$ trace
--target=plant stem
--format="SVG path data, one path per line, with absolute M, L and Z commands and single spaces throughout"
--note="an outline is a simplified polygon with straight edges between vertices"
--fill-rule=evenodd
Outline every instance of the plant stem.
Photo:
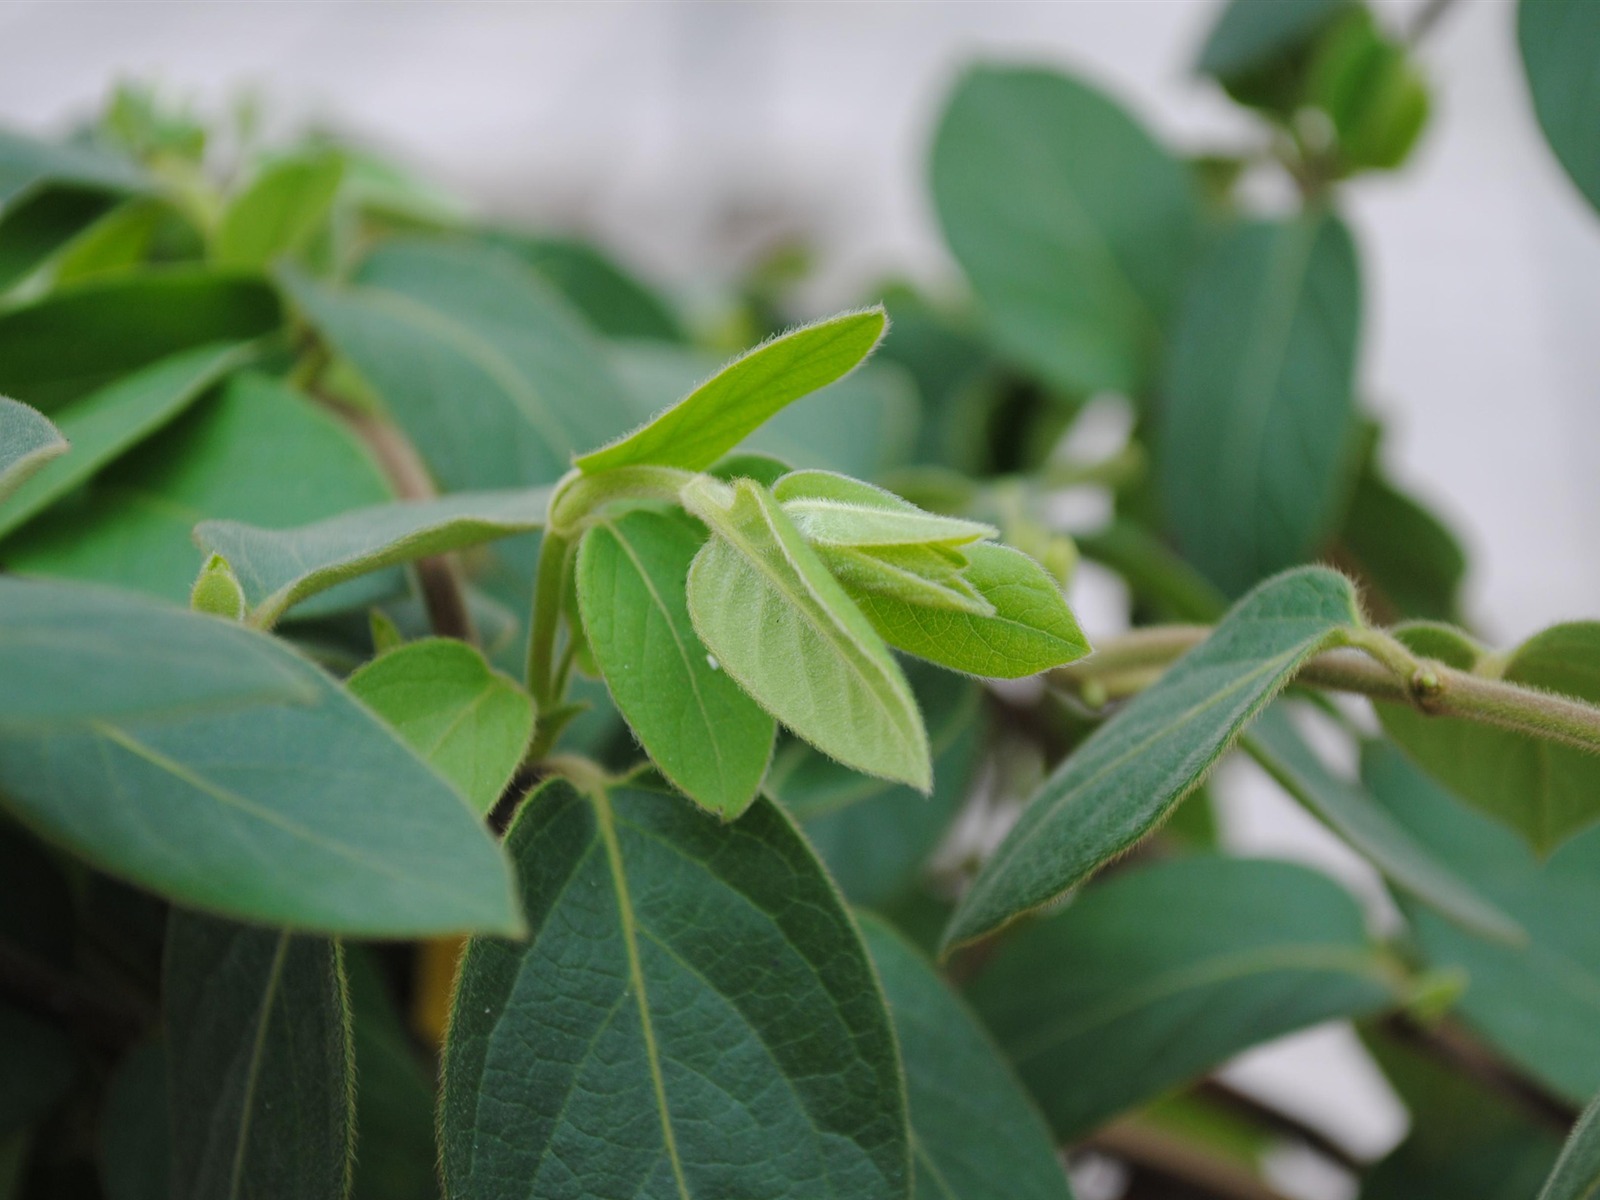
M 1126 1120 L 1109 1125 L 1086 1140 L 1084 1146 L 1123 1160 L 1132 1166 L 1198 1190 L 1219 1200 L 1288 1200 L 1283 1194 L 1258 1178 L 1243 1166 L 1207 1153 L 1193 1144 L 1147 1124 Z
M 541 541 L 532 606 L 527 682 L 540 711 L 547 711 L 560 702 L 556 671 L 555 649 L 573 544 L 552 530 L 546 530 Z

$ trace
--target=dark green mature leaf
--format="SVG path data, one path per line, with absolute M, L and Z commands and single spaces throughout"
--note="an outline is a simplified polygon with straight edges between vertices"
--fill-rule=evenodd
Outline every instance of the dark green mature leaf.
M 620 383 L 609 373 L 592 335 L 563 301 L 508 254 L 485 248 L 404 240 L 386 242 L 364 262 L 351 287 L 332 287 L 299 275 L 285 276 L 286 289 L 316 327 L 377 392 L 445 490 L 517 487 L 552 481 L 564 472 L 574 451 L 607 441 L 629 425 L 632 413 Z
M 1600 817 L 1600 759 L 1577 749 L 1460 720 L 1428 716 L 1399 704 L 1376 705 L 1384 729 L 1420 764 L 1458 796 L 1519 832 L 1538 852 L 1547 853 Z M 1461 636 L 1424 625 L 1400 628 L 1399 637 L 1417 651 L 1463 669 L 1488 669 L 1507 681 L 1600 703 L 1600 622 L 1579 622 L 1555 626 L 1526 641 L 1500 663 L 1478 663 L 1478 650 Z
M 1591 1102 L 1575 1126 L 1537 1200 L 1592 1200 L 1600 1191 L 1600 1103 Z
M 933 762 L 932 795 L 853 771 L 795 739 L 781 745 L 762 785 L 765 794 L 781 803 L 797 821 L 845 895 L 854 903 L 880 907 L 900 899 L 913 885 L 968 793 L 980 756 L 982 689 L 970 680 L 920 663 L 907 663 L 907 675 L 928 728 Z
M 1264 576 L 1305 560 L 1332 531 L 1342 502 L 1346 463 L 1355 431 L 1352 389 L 1360 321 L 1360 280 L 1354 245 L 1339 218 L 1324 213 L 1281 222 L 1251 221 L 1238 225 L 1210 251 L 1196 273 L 1176 329 L 1165 385 L 1156 454 L 1157 482 L 1168 524 L 1184 554 L 1226 593 L 1236 596 Z
M 3 675 L 5 706 L 21 720 L 0 725 L 0 802 L 32 829 L 105 870 L 186 904 L 245 918 L 305 928 L 386 936 L 476 929 L 515 930 L 503 857 L 462 799 L 335 683 L 279 642 L 213 618 L 176 612 L 101 590 L 0 580 L 0 607 L 7 632 L 37 628 L 44 635 Z M 244 703 L 263 680 L 276 690 L 260 702 Z
M 933 150 L 932 193 L 946 237 L 979 297 L 990 334 L 999 346 L 1068 390 L 1139 393 L 1150 379 L 1169 316 L 1177 305 L 1197 237 L 1197 208 L 1188 173 L 1115 103 L 1084 84 L 1046 69 L 989 66 L 972 70 L 960 81 L 942 119 Z
M 0 546 L 0 560 L 15 571 L 103 582 L 185 601 L 205 557 L 191 538 L 194 525 L 208 518 L 224 518 L 272 526 L 292 526 L 391 499 L 389 487 L 372 459 L 346 428 L 297 392 L 259 375 L 235 376 L 219 394 L 203 398 L 171 426 L 98 475 L 80 502 L 55 508 L 32 521 Z
M 366 664 L 347 679 L 348 690 L 397 730 L 404 741 L 462 793 L 476 811 L 486 815 L 500 797 L 523 758 L 533 732 L 535 716 L 532 699 L 516 681 L 491 669 L 478 650 L 462 642 L 441 637 L 407 643 Z
M 1592 133 L 1600 122 L 1600 94 L 1593 86 L 1594 64 L 1600 52 L 1600 12 L 1586 0 L 1520 0 L 1517 12 L 1517 36 L 1536 114 L 1547 140 L 1571 179 L 1592 204 L 1600 209 L 1600 148 Z
M 0 1139 L 16 1133 L 48 1113 L 69 1091 L 77 1073 L 77 1057 L 70 1038 L 62 1031 L 0 1000 Z
M 1579 835 L 1541 862 L 1515 834 L 1462 804 L 1407 761 L 1403 754 L 1387 743 L 1373 743 L 1363 756 L 1363 780 L 1370 791 L 1410 832 L 1516 919 L 1530 935 L 1527 945 L 1517 946 L 1476 938 L 1407 901 L 1403 903 L 1426 962 L 1434 968 L 1464 970 L 1470 982 L 1456 1010 L 1505 1055 L 1577 1105 L 1600 1089 L 1600 1049 L 1593 1032 L 1600 1024 L 1600 830 Z
M 1091 735 L 1052 775 L 964 896 L 946 934 L 946 947 L 973 940 L 1056 898 L 1151 831 L 1199 783 L 1232 741 L 1313 654 L 1339 644 L 1361 620 L 1350 581 L 1324 568 L 1302 568 L 1268 580 L 1235 605 L 1208 640 L 1178 661 L 1165 675 Z
M 1086 890 L 1063 913 L 1033 923 L 1006 941 L 970 989 L 971 998 L 1041 1105 L 1058 1138 L 1079 1137 L 1105 1120 L 1207 1070 L 1248 1047 L 1317 1022 L 1374 1011 L 1397 1000 L 1398 981 L 1367 936 L 1358 904 L 1332 881 L 1303 867 L 1279 862 L 1199 856 L 1143 868 Z
M 329 150 L 279 161 L 268 166 L 231 202 L 221 216 L 214 237 L 214 258 L 227 266 L 261 269 L 280 256 L 302 249 L 328 217 L 343 176 L 343 156 Z
M 1196 67 L 1225 84 L 1257 73 L 1277 59 L 1304 46 L 1340 11 L 1351 7 L 1351 0 L 1231 0 L 1208 36 Z
M 541 528 L 548 508 L 549 488 L 455 493 L 435 500 L 398 502 L 358 509 L 293 529 L 265 529 L 233 521 L 206 521 L 195 527 L 194 538 L 203 551 L 224 555 L 244 587 L 254 623 L 267 628 L 292 607 L 300 617 L 365 605 L 401 590 L 392 576 L 371 580 L 364 587 L 346 588 L 316 604 L 304 603 L 327 590 L 396 565 Z
M 1271 776 L 1373 865 L 1396 887 L 1474 934 L 1515 944 L 1526 941 L 1526 934 L 1516 922 L 1432 852 L 1428 844 L 1418 841 L 1361 787 L 1339 777 L 1325 767 L 1296 730 L 1281 702 L 1262 714 L 1243 738 L 1243 745 Z
M 887 314 L 880 308 L 844 314 L 792 330 L 757 347 L 732 362 L 668 410 L 620 440 L 575 459 L 578 469 L 592 473 L 629 465 L 649 464 L 704 471 L 793 401 L 834 383 L 852 371 L 870 355 L 887 328 Z
M 8 205 L 24 191 L 44 184 L 69 185 L 85 189 L 113 192 L 140 191 L 148 186 L 148 180 L 134 163 L 106 148 L 69 141 L 41 140 L 0 129 L 0 206 Z
M 586 795 L 555 781 L 527 801 L 507 839 L 521 875 L 530 942 L 474 939 L 463 962 L 445 1057 L 441 1127 L 446 1191 L 465 1200 L 488 1200 L 513 1193 L 574 1200 L 599 1194 L 649 1198 L 776 1197 L 905 1198 L 910 1184 L 904 1096 L 888 1014 L 864 949 L 826 874 L 776 807 L 760 800 L 736 823 L 724 824 L 673 796 L 630 789 Z
M 753 800 L 771 754 L 775 729 L 774 720 L 719 667 L 693 629 L 685 589 L 690 565 L 705 539 L 703 530 L 683 516 L 640 510 L 595 526 L 583 538 L 577 564 L 577 585 L 585 635 L 615 701 L 644 748 L 666 776 L 692 799 L 728 820 L 738 816 Z
M 354 1146 L 353 1080 L 348 1005 L 337 948 L 334 942 L 179 912 L 169 923 L 163 993 L 171 1115 L 173 1200 L 345 1200 Z
M 565 296 L 597 331 L 610 338 L 683 342 L 687 340 L 681 321 L 666 300 L 628 272 L 599 247 L 581 240 L 498 232 L 488 236 L 491 243 L 509 248 Z
M 768 493 L 747 479 L 730 487 L 701 478 L 684 488 L 685 505 L 712 528 L 713 535 L 695 557 L 688 574 L 687 598 L 694 629 L 725 671 L 768 712 L 799 736 L 847 766 L 928 791 L 932 780 L 927 734 L 905 678 L 880 637 Z
M 915 949 L 881 919 L 861 913 L 862 931 L 889 1003 L 906 1075 L 916 1200 L 1071 1200 L 1071 1191 L 1048 1129 L 997 1047 L 973 1014 Z
M 89 395 L 73 401 L 55 411 L 61 433 L 71 445 L 71 453 L 35 474 L 23 487 L 0 503 L 0 538 L 85 482 L 120 454 L 167 424 L 225 373 L 240 363 L 244 356 L 241 346 L 223 344 L 197 348 L 157 362 Z
M 97 190 L 46 187 L 31 192 L 0 214 L 0 293 L 24 281 L 70 245 L 115 206 L 116 199 Z
M 119 1062 L 107 1086 L 100 1117 L 99 1133 L 101 1174 L 107 1200 L 171 1200 L 170 1165 L 172 1140 L 169 1126 L 166 1055 L 163 1039 L 154 1037 L 135 1045 Z
M 69 442 L 51 421 L 27 405 L 0 396 L 0 503 L 7 502 L 14 492 L 50 462 L 69 451 Z
M 108 277 L 58 291 L 34 303 L 0 314 L 0 389 L 49 413 L 68 400 L 109 383 L 132 371 L 190 348 L 213 343 L 249 340 L 277 329 L 281 322 L 281 309 L 273 291 L 257 276 L 186 267 Z
M 434 1126 L 435 1072 L 422 1060 L 395 1010 L 371 952 L 358 948 L 346 948 L 344 960 L 348 978 L 356 1075 L 357 1154 L 351 1191 L 351 1200 L 438 1200 L 437 1153 Z

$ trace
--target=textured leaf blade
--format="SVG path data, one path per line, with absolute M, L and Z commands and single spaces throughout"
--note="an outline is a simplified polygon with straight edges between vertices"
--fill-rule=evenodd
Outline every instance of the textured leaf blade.
M 169 926 L 163 989 L 173 1147 L 173 1200 L 237 1200 L 257 1196 L 291 1196 L 314 1200 L 345 1200 L 354 1147 L 353 1083 L 346 994 L 335 943 L 176 911 Z
M 369 589 L 345 589 L 319 607 L 304 603 L 329 589 L 400 564 L 542 528 L 548 504 L 549 488 L 453 494 L 434 500 L 398 502 L 362 508 L 293 529 L 266 529 L 233 521 L 207 521 L 195 527 L 194 538 L 202 550 L 225 557 L 243 585 L 255 622 L 268 626 L 290 608 L 301 606 L 301 615 L 368 604 L 397 590 L 393 580 L 375 580 Z
M 1207 641 L 1188 654 L 1084 742 L 1051 776 L 982 870 L 958 908 L 944 939 L 947 947 L 970 941 L 1061 895 L 1151 831 L 1197 785 L 1239 733 L 1313 654 L 1336 644 L 1361 621 L 1350 581 L 1324 568 L 1302 568 L 1264 582 L 1231 610 Z
M 1600 209 L 1600 152 L 1591 133 L 1600 121 L 1600 99 L 1592 84 L 1595 60 L 1600 53 L 1600 13 L 1584 0 L 1520 0 L 1517 10 L 1517 36 L 1537 118 L 1549 144 L 1571 179 L 1591 204 Z
M 1399 999 L 1395 983 L 1366 934 L 1356 902 L 1324 875 L 1287 863 L 1199 856 L 1143 868 L 1087 889 L 1063 913 L 1035 922 L 1006 941 L 968 993 L 1040 1104 L 1056 1135 L 1067 1140 L 1264 1040 L 1329 1019 L 1369 1013 Z
M 862 595 L 877 595 L 915 607 L 953 610 L 988 617 L 995 617 L 995 607 L 962 575 L 962 569 L 930 546 L 895 546 L 864 548 L 816 545 L 816 552 L 832 574 L 859 604 Z
M 1285 222 L 1251 221 L 1235 227 L 1216 244 L 1197 268 L 1174 333 L 1156 445 L 1156 480 L 1168 525 L 1184 554 L 1225 593 L 1236 596 L 1267 575 L 1306 560 L 1333 531 L 1343 496 L 1347 458 L 1355 432 L 1352 390 L 1360 326 L 1360 279 L 1355 247 L 1337 217 L 1312 215 Z
M 560 781 L 542 788 L 523 808 L 507 840 L 522 877 L 523 906 L 533 938 L 524 944 L 477 938 L 463 961 L 445 1058 L 441 1126 L 446 1191 L 465 1200 L 501 1196 L 509 1189 L 555 1198 L 613 1194 L 654 1198 L 830 1195 L 862 1200 L 906 1197 L 909 1183 L 905 1106 L 888 1015 L 867 959 L 842 904 L 801 838 L 771 804 L 758 801 L 737 823 L 723 824 L 668 795 L 628 790 L 584 796 Z
M 1048 1128 L 1002 1055 L 974 1015 L 912 946 L 882 920 L 863 912 L 858 919 L 889 1004 L 906 1073 L 917 1200 L 1071 1200 L 1071 1192 Z
M 343 158 L 332 151 L 288 159 L 269 165 L 230 203 L 222 215 L 214 239 L 214 257 L 220 262 L 231 267 L 262 268 L 280 256 L 301 250 L 327 218 L 344 174 Z
M 1575 1126 L 1537 1200 L 1590 1200 L 1600 1192 L 1600 1105 L 1592 1100 Z
M 728 820 L 739 815 L 752 802 L 770 757 L 775 730 L 773 719 L 715 664 L 691 622 L 685 588 L 689 569 L 704 540 L 703 532 L 683 517 L 637 510 L 592 528 L 580 546 L 576 579 L 586 638 L 619 709 L 661 772 L 692 799 Z
M 986 524 L 928 513 L 894 494 L 855 479 L 825 471 L 809 470 L 787 474 L 772 488 L 773 495 L 809 542 L 836 546 L 873 547 L 940 545 L 956 547 L 982 539 L 999 537 L 999 530 Z
M 51 421 L 27 405 L 0 396 L 0 503 L 6 503 L 19 488 L 50 462 L 69 451 L 69 442 Z
M 732 362 L 667 411 L 620 440 L 575 459 L 578 469 L 591 473 L 626 465 L 649 464 L 699 471 L 708 468 L 788 404 L 849 374 L 871 353 L 885 332 L 888 317 L 880 307 L 863 312 L 844 314 L 793 330 L 758 347 Z
M 926 732 L 906 680 L 878 635 L 765 490 L 747 480 L 731 487 L 689 485 L 684 502 L 713 528 L 713 536 L 696 556 L 689 570 L 687 596 L 695 630 L 726 672 L 767 711 L 796 734 L 848 766 L 927 790 L 932 780 Z
M 403 740 L 460 792 L 479 814 L 489 813 L 522 761 L 534 728 L 535 714 L 532 700 L 517 682 L 493 670 L 474 647 L 451 639 L 433 638 L 404 644 L 358 669 L 345 683 L 351 692 L 396 730 Z

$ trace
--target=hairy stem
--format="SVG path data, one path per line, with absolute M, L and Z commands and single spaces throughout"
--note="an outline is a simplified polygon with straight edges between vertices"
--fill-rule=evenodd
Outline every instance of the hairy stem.
M 572 543 L 552 530 L 547 530 L 541 541 L 532 607 L 527 683 L 541 712 L 546 712 L 560 702 L 555 653 L 561 612 L 565 596 L 567 575 L 572 555 Z

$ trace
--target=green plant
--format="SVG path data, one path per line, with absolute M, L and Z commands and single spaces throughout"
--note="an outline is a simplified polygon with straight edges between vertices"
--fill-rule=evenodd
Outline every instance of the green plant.
M 1497 653 L 1457 626 L 1463 556 L 1448 529 L 1384 474 L 1378 428 L 1357 403 L 1362 271 L 1338 204 L 1348 178 L 1400 166 L 1427 123 L 1428 91 L 1409 44 L 1348 0 L 1233 0 L 1205 46 L 1200 67 L 1262 120 L 1258 150 L 1183 161 L 1095 88 L 1047 69 L 977 67 L 956 85 L 932 147 L 932 198 L 973 296 L 959 308 L 892 285 L 881 304 L 786 329 L 781 273 L 759 274 L 728 326 L 762 342 L 736 357 L 594 247 L 471 222 L 450 200 L 360 150 L 318 139 L 218 172 L 201 124 L 128 90 L 96 125 L 59 144 L 0 134 L 0 665 L 0 1198 L 835 1197 L 1068 1198 L 1061 1148 L 1120 1159 L 1132 1194 L 1271 1198 L 1269 1151 L 1300 1144 L 1382 1197 L 1590 1196 L 1600 1136 L 1579 1106 L 1600 1088 L 1600 623 L 1565 624 Z M 1211 1075 L 1237 1051 L 1326 1019 L 1350 1019 L 1413 1116 L 1407 1141 L 1377 1164 Z M 1224 854 L 1207 773 L 1237 749 L 1380 874 L 1402 920 L 1380 937 L 1344 888 L 1309 868 Z M 1600 8 L 1581 0 L 1521 0 L 1518 32 L 1539 120 L 1577 185 L 1597 204 Z M 1123 577 L 1135 629 L 1090 648 L 1062 596 L 1082 554 Z M 1108 392 L 1133 415 L 1127 446 L 1103 460 L 1073 458 L 1062 434 Z M 1069 538 L 1053 515 L 1070 488 L 1106 493 L 1113 516 Z M 1254 172 L 1292 180 L 1300 211 L 1256 216 L 1238 184 Z M 1343 743 L 1360 773 L 1330 768 L 1307 733 Z

